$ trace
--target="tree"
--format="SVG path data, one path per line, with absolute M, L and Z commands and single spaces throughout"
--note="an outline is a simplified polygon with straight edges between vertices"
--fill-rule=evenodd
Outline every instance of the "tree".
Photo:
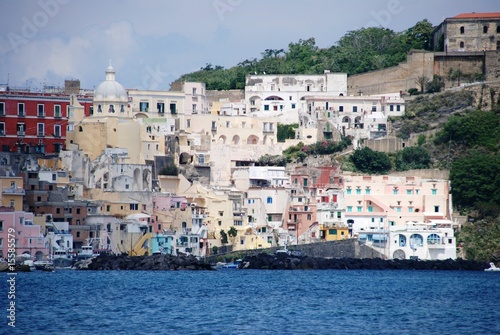
M 237 231 L 235 227 L 233 225 L 229 230 L 227 234 L 228 234 L 228 236 L 233 238 L 237 236 Z
M 476 152 L 471 155 L 457 160 L 453 163 L 450 172 L 450 179 L 454 204 L 458 209 L 467 208 L 472 208 L 480 203 L 492 203 L 498 206 L 500 203 L 500 154 L 490 155 Z
M 404 171 L 412 169 L 425 169 L 429 167 L 431 162 L 431 158 L 429 152 L 425 149 L 421 147 L 407 147 L 400 151 L 396 153 L 396 171 Z
M 403 38 L 405 45 L 408 50 L 416 49 L 417 50 L 431 50 L 432 46 L 431 44 L 432 38 L 433 25 L 426 19 L 418 22 L 412 27 L 406 30 L 403 34 Z
M 278 123 L 277 128 L 277 138 L 278 142 L 285 142 L 286 139 L 294 139 L 295 137 L 295 130 L 300 126 L 296 123 L 290 124 L 284 124 Z
M 222 229 L 220 232 L 220 237 L 222 245 L 223 244 L 227 244 L 228 242 L 228 236 L 226 232 Z
M 420 76 L 415 79 L 415 83 L 419 86 L 420 90 L 420 93 L 424 93 L 428 79 L 426 76 Z
M 177 176 L 179 173 L 177 166 L 175 164 L 171 164 L 169 165 L 168 165 L 162 169 L 161 169 L 159 173 L 160 175 L 164 175 Z
M 360 149 L 356 149 L 350 158 L 355 167 L 360 171 L 365 173 L 380 174 L 387 173 L 391 168 L 391 164 L 390 159 L 386 153 L 375 151 L 367 147 Z

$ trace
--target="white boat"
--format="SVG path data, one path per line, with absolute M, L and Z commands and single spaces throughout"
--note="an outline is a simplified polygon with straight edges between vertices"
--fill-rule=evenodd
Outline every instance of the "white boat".
M 53 254 L 53 263 L 55 268 L 58 269 L 71 269 L 75 261 L 74 257 L 70 254 L 69 250 L 55 250 Z
M 492 262 L 489 263 L 490 267 L 484 270 L 485 271 L 500 271 L 500 268 L 499 267 L 495 267 L 497 266 Z

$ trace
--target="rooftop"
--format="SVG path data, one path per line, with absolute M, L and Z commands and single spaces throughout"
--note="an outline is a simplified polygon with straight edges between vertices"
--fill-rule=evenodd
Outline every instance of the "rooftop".
M 487 19 L 496 18 L 500 19 L 500 12 L 496 12 L 478 13 L 473 12 L 471 13 L 462 13 L 451 18 L 456 19 Z

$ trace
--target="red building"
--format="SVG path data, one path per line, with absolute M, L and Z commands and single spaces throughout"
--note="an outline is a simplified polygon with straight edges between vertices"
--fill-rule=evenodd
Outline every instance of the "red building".
M 19 92 L 6 90 L 8 91 L 0 91 L 0 151 L 5 152 L 40 153 L 50 154 L 57 153 L 65 148 L 66 133 L 68 118 L 68 107 L 70 103 L 70 94 L 60 93 Z M 84 106 L 86 115 L 89 115 L 92 102 L 92 96 L 88 95 L 78 95 L 77 100 Z

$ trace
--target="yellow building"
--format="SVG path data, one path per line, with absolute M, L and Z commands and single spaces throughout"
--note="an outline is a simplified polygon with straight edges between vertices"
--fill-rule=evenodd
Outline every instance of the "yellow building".
M 0 177 L 0 191 L 1 189 L 0 198 L 0 205 L 6 207 L 13 207 L 17 211 L 23 211 L 23 200 L 25 195 L 25 191 L 23 187 L 23 177 Z

